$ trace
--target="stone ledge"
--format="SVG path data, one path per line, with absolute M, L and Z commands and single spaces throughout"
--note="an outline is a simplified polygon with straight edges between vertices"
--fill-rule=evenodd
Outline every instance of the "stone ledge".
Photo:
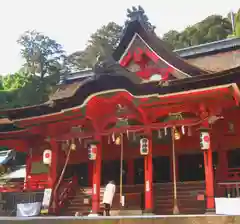
M 89 224 L 93 223 L 100 224 L 119 224 L 120 221 L 123 224 L 181 224 L 240 224 L 240 216 L 229 216 L 207 215 L 198 215 L 200 216 L 192 215 L 177 215 L 175 216 L 146 216 L 122 217 L 118 216 L 112 217 L 40 217 L 28 218 L 6 217 L 0 217 L 0 223 L 3 224 L 50 224 Z

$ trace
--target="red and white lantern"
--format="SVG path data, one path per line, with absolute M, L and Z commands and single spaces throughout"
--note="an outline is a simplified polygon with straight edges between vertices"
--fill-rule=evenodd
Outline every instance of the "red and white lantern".
M 203 132 L 201 132 L 200 135 L 200 144 L 201 150 L 208 150 L 210 147 L 210 136 L 209 132 L 205 131 Z
M 47 165 L 50 165 L 52 160 L 52 151 L 48 149 L 46 150 L 44 150 L 43 155 L 43 163 Z
M 88 156 L 89 160 L 96 160 L 97 152 L 97 146 L 93 144 L 91 144 L 88 149 Z

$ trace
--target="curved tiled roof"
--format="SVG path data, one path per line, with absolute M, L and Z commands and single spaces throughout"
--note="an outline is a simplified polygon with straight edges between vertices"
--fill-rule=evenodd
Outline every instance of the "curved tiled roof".
M 199 68 L 189 64 L 185 61 L 177 54 L 168 49 L 167 48 L 165 43 L 161 39 L 156 36 L 156 34 L 145 30 L 144 28 L 138 20 L 136 20 L 130 23 L 129 22 L 126 32 L 117 48 L 116 49 L 113 54 L 113 58 L 117 61 L 119 61 L 121 57 L 124 53 L 129 45 L 135 34 L 138 34 L 154 51 L 166 61 L 183 72 L 192 76 L 203 74 L 206 74 L 207 72 Z
M 240 83 L 240 67 L 236 68 L 214 74 L 213 76 L 205 75 L 201 75 L 194 77 L 184 79 L 168 81 L 170 82 L 166 85 L 160 85 L 157 83 L 135 83 L 128 77 L 119 73 L 109 73 L 95 74 L 93 78 L 87 78 L 84 82 L 80 83 L 80 87 L 76 90 L 69 94 L 69 97 L 65 99 L 57 100 L 50 102 L 47 104 L 39 105 L 31 107 L 14 109 L 10 110 L 0 111 L 0 115 L 4 115 L 9 118 L 9 120 L 19 119 L 36 116 L 40 116 L 46 114 L 50 114 L 55 113 L 68 108 L 75 107 L 80 105 L 84 102 L 86 98 L 93 94 L 106 91 L 120 89 L 124 89 L 133 95 L 139 96 L 143 95 L 162 94 L 176 93 L 179 92 L 197 89 L 217 86 L 220 85 L 234 83 Z

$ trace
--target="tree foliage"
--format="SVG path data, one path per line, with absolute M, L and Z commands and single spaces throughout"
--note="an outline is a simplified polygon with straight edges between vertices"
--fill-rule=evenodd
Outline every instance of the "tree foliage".
M 86 48 L 82 51 L 78 51 L 68 56 L 68 63 L 70 64 L 73 69 L 78 69 L 76 70 L 87 68 L 91 68 L 95 65 L 97 61 L 102 61 L 105 57 L 110 56 L 113 51 L 116 47 L 119 42 L 120 37 L 122 29 L 122 27 L 117 24 L 113 22 L 111 22 L 106 25 L 103 26 L 94 33 L 91 35 Z
M 234 31 L 232 35 L 232 36 L 239 37 L 240 37 L 240 8 L 237 13 L 233 13 L 233 12 L 228 14 L 228 16 L 229 20 L 233 20 L 234 27 Z
M 21 36 L 17 42 L 21 45 L 21 54 L 25 61 L 23 67 L 18 72 L 4 76 L 1 76 L 0 95 L 0 109 L 28 106 L 41 103 L 47 100 L 50 93 L 54 90 L 56 85 L 59 81 L 60 75 L 68 70 L 66 63 L 66 58 L 65 53 L 61 45 L 54 40 L 50 39 L 50 38 L 35 31 L 27 31 Z
M 42 34 L 35 31 L 27 31 L 19 38 L 17 42 L 21 45 L 21 54 L 25 61 L 26 62 L 24 66 L 27 72 L 34 75 L 40 75 L 41 80 L 47 75 L 55 74 L 61 71 L 62 67 L 65 57 L 65 53 L 61 45 L 54 40 Z
M 232 33 L 232 28 L 231 23 L 228 18 L 225 18 L 219 15 L 213 15 L 208 17 L 202 21 L 192 26 L 187 27 L 184 31 L 180 32 L 173 30 L 172 30 L 167 33 L 163 35 L 163 40 L 170 44 L 172 48 L 176 49 L 183 48 L 215 41 L 227 38 L 228 35 Z

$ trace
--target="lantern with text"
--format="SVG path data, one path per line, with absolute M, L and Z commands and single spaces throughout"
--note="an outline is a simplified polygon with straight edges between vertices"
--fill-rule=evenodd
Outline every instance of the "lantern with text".
M 96 160 L 97 152 L 97 146 L 92 144 L 91 144 L 88 149 L 88 156 L 89 160 Z
M 205 131 L 206 132 L 201 132 L 200 135 L 200 144 L 201 150 L 208 150 L 210 147 L 210 137 L 209 132 Z
M 149 140 L 146 138 L 141 138 L 140 141 L 140 154 L 143 155 L 148 155 L 149 151 Z
M 44 150 L 43 155 L 43 163 L 47 165 L 50 165 L 52 160 L 52 151 L 48 149 L 46 150 Z

